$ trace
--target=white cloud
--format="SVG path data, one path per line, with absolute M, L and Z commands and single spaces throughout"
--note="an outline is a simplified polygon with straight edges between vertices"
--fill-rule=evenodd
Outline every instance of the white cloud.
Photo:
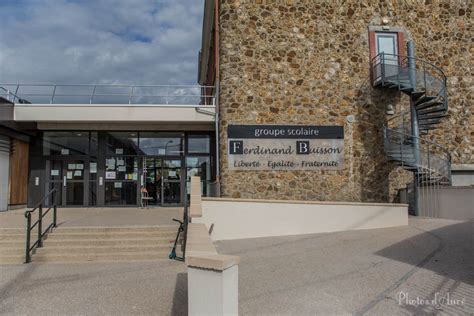
M 203 0 L 170 0 L 164 1 L 134 0 L 0 0 L 0 82 L 19 83 L 110 83 L 147 84 L 196 84 L 198 51 L 200 47 L 203 7 Z

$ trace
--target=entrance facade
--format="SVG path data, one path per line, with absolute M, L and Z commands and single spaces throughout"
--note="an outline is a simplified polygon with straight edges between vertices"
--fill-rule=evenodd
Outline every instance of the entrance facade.
M 213 180 L 213 150 L 211 133 L 173 132 L 108 132 L 82 131 L 78 132 L 62 131 L 46 131 L 35 141 L 31 156 L 29 187 L 29 204 L 33 205 L 41 196 L 53 189 L 58 190 L 54 200 L 46 201 L 50 204 L 55 203 L 63 207 L 114 206 L 141 206 L 144 198 L 149 206 L 182 206 L 188 187 L 187 183 L 191 176 L 201 176 L 204 196 L 208 192 L 208 187 Z

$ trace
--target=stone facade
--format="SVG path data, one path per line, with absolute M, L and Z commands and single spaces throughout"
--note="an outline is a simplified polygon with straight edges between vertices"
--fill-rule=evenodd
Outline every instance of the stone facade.
M 224 197 L 346 201 L 369 201 L 388 202 L 394 200 L 396 192 L 412 179 L 412 174 L 388 162 L 383 153 L 383 125 L 387 118 L 385 111 L 388 104 L 393 104 L 398 111 L 409 104 L 409 98 L 400 92 L 372 88 L 369 75 L 369 58 L 368 25 L 382 25 L 382 17 L 388 17 L 390 26 L 401 27 L 415 43 L 418 57 L 441 67 L 449 79 L 449 115 L 429 137 L 450 149 L 454 163 L 473 163 L 472 138 L 474 131 L 472 116 L 474 90 L 472 80 L 473 53 L 472 38 L 472 1 L 419 1 L 387 1 L 253 0 L 222 0 L 220 4 L 220 121 L 221 156 L 221 192 Z M 227 171 L 227 124 L 280 124 L 343 125 L 345 133 L 345 170 L 312 172 L 296 171 Z M 352 114 L 356 120 L 350 124 L 346 118 Z

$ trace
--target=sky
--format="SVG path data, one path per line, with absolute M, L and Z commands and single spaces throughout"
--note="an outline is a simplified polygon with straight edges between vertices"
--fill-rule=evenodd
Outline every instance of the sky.
M 198 53 L 201 43 L 202 21 L 204 6 L 204 0 L 0 0 L 0 83 L 137 84 L 197 84 L 197 69 Z

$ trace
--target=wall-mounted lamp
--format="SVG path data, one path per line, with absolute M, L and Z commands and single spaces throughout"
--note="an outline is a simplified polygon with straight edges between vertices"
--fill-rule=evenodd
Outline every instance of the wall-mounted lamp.
M 382 19 L 382 23 L 383 25 L 387 25 L 391 22 L 390 21 L 388 17 L 383 17 Z
M 393 105 L 392 104 L 388 104 L 386 107 L 386 114 L 389 115 L 393 115 L 395 114 L 395 110 Z

